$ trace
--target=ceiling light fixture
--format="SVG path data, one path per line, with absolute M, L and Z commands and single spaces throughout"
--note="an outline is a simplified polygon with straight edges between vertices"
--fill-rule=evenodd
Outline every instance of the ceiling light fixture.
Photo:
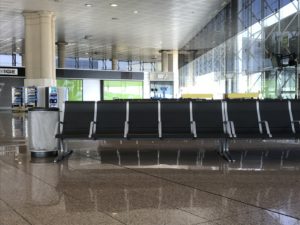
M 137 14 L 138 14 L 138 11 L 136 10 L 132 13 Z
M 110 6 L 113 7 L 117 7 L 119 5 L 115 3 L 111 3 Z
M 92 7 L 92 4 L 87 4 L 89 3 L 85 4 L 86 7 Z

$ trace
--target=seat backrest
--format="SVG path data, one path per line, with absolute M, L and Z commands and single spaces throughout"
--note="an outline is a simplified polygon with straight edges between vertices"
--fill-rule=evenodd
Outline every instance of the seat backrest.
M 209 101 L 197 101 L 195 100 L 191 103 L 193 103 L 193 119 L 196 123 L 197 136 L 198 135 L 209 133 L 224 134 L 223 119 L 222 101 L 217 100 Z
M 256 100 L 228 100 L 226 101 L 227 109 L 227 117 L 229 121 L 233 121 L 235 130 L 237 135 L 243 133 L 250 133 L 248 132 L 255 133 L 260 133 L 259 129 L 259 125 L 257 111 L 257 107 Z
M 290 102 L 290 110 L 291 116 L 290 116 L 292 121 L 300 121 L 300 99 L 295 99 L 293 100 L 289 100 Z M 299 133 L 300 126 L 299 122 L 295 122 L 294 124 L 293 122 L 293 127 L 295 131 L 295 132 Z
M 190 116 L 190 105 L 189 101 L 172 101 L 170 100 L 164 101 L 165 100 L 161 101 L 161 117 L 162 129 L 162 133 L 191 133 Z
M 259 105 L 261 120 L 264 121 L 268 121 L 271 133 L 279 133 L 292 132 L 292 128 L 291 123 L 289 111 L 288 100 L 261 100 L 260 102 L 259 100 Z
M 65 101 L 64 122 L 62 134 L 69 134 L 86 135 L 84 134 L 89 135 L 90 124 L 94 119 L 95 102 L 91 101 L 86 101 L 82 102 L 76 101 Z
M 130 101 L 129 108 L 129 133 L 158 133 L 158 102 L 154 100 L 150 101 Z
M 126 106 L 127 102 L 125 101 L 118 101 L 112 100 L 114 101 L 101 101 L 97 102 L 97 117 L 96 134 L 101 133 L 124 133 L 124 124 L 126 120 Z
M 290 100 L 291 104 L 291 107 L 292 117 L 294 121 L 300 121 L 300 100 L 298 99 L 296 100 Z

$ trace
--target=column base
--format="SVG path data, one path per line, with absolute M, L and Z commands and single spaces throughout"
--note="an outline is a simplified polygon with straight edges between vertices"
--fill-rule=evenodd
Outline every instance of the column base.
M 50 79 L 25 79 L 24 84 L 25 87 L 34 86 L 41 87 L 45 86 L 46 87 L 52 86 L 56 86 L 56 80 Z

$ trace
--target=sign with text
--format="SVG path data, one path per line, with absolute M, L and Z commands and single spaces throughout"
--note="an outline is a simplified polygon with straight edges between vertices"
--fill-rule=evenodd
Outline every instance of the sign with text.
M 6 75 L 17 76 L 18 74 L 18 69 L 6 68 L 0 68 L 0 75 Z
M 160 72 L 156 73 L 150 73 L 150 81 L 173 81 L 173 73 L 171 72 Z

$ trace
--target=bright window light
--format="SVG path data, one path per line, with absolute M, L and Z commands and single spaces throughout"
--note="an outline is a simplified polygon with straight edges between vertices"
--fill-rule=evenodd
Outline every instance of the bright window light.
M 278 23 L 279 19 L 279 13 L 277 13 L 273 15 L 268 17 L 264 20 L 264 25 L 267 26 L 271 26 L 277 23 Z
M 296 8 L 298 4 L 297 0 L 294 1 L 288 4 L 280 9 L 280 18 L 283 19 L 297 12 L 297 8 Z

